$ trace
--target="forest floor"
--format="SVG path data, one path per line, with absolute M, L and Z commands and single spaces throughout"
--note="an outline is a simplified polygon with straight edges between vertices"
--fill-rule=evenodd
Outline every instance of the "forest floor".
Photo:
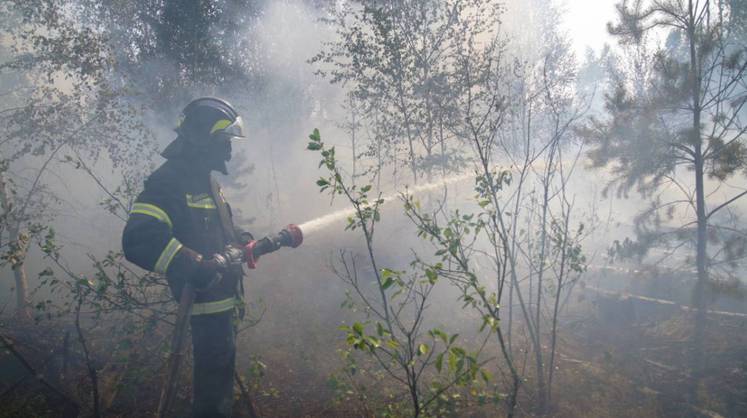
M 709 315 L 705 341 L 702 375 L 697 391 L 700 407 L 691 407 L 687 402 L 693 376 L 689 366 L 692 353 L 691 337 L 694 314 L 677 308 L 623 297 L 613 298 L 596 296 L 568 311 L 568 318 L 577 318 L 568 322 L 562 332 L 561 367 L 565 364 L 565 372 L 557 387 L 558 416 L 577 417 L 671 417 L 698 416 L 715 418 L 747 416 L 747 318 Z
M 710 315 L 708 321 L 703 377 L 697 392 L 701 407 L 692 407 L 687 402 L 692 374 L 688 366 L 691 353 L 690 340 L 694 313 L 667 306 L 661 306 L 628 298 L 616 298 L 580 290 L 577 300 L 569 306 L 559 333 L 559 351 L 553 395 L 552 409 L 546 416 L 563 417 L 707 417 L 711 418 L 747 416 L 747 318 Z M 264 416 L 281 417 L 335 417 L 376 416 L 368 411 L 377 410 L 376 404 L 363 405 L 366 401 L 335 402 L 335 397 L 339 395 L 331 385 L 329 376 L 318 372 L 339 369 L 341 362 L 306 352 L 301 346 L 295 352 L 307 362 L 288 361 L 286 353 L 263 354 L 263 360 L 270 364 L 288 364 L 289 368 L 270 368 L 262 382 L 263 387 L 284 388 L 274 396 L 263 396 L 256 401 Z M 466 402 L 456 417 L 500 417 L 504 413 L 494 406 L 479 406 L 474 402 Z M 531 380 L 524 385 L 518 409 L 520 416 L 533 416 Z M 524 362 L 523 368 L 530 372 L 532 362 Z M 294 371 L 289 364 L 302 365 Z
M 689 365 L 693 312 L 644 300 L 577 289 L 566 309 L 559 329 L 558 358 L 550 412 L 545 416 L 562 417 L 747 417 L 747 318 L 709 314 L 701 382 L 698 388 L 699 407 L 695 408 L 687 403 L 692 374 Z M 239 336 L 238 370 L 246 379 L 255 405 L 261 417 L 381 417 L 382 401 L 402 392 L 402 388 L 361 366 L 355 376 L 350 376 L 340 355 L 345 346 L 339 330 L 340 314 L 326 305 L 328 314 L 312 316 L 307 312 L 326 312 L 321 307 L 293 302 L 288 293 L 276 288 L 276 292 L 286 303 L 282 307 L 270 305 L 265 319 Z M 91 391 L 84 361 L 71 338 L 69 364 L 61 364 L 54 357 L 60 348 L 38 343 L 45 341 L 62 341 L 63 332 L 34 325 L 19 325 L 3 321 L 2 334 L 13 338 L 15 346 L 46 381 L 57 387 L 68 387 L 72 398 L 82 400 L 81 416 L 90 416 L 87 394 Z M 101 355 L 98 359 L 102 401 L 108 417 L 142 416 L 157 404 L 159 389 L 153 376 L 162 360 L 152 358 L 147 362 L 134 357 L 126 362 L 128 370 Z M 42 384 L 6 349 L 0 352 L 0 404 L 0 417 L 60 417 L 67 404 Z M 520 393 L 518 416 L 533 416 L 532 363 L 521 348 L 522 337 L 519 329 L 515 329 L 515 352 L 522 372 L 529 376 Z M 488 402 L 482 405 L 466 391 L 453 417 L 499 417 L 505 415 L 501 407 Z M 179 399 L 178 414 L 187 414 L 189 402 L 189 364 L 185 364 Z M 237 394 L 234 413 L 235 417 L 247 417 L 246 400 Z M 106 335 L 90 335 L 92 351 L 102 350 L 106 343 Z M 493 361 L 493 375 L 501 382 L 501 372 Z M 139 376 L 114 381 L 110 376 Z M 161 338 L 168 339 L 168 329 L 163 328 Z M 55 381 L 54 376 L 67 376 L 65 381 Z M 465 343 L 474 343 L 464 331 Z M 71 369 L 66 375 L 59 367 Z M 128 388 L 117 387 L 127 382 Z

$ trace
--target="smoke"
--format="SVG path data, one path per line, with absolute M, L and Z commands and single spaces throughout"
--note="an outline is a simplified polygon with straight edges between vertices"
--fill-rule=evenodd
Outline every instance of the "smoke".
M 343 199 L 320 194 L 314 182 L 320 174 L 318 154 L 304 150 L 309 132 L 319 127 L 326 144 L 335 146 L 344 171 L 348 172 L 352 154 L 349 138 L 339 124 L 345 120 L 344 89 L 316 76 L 308 60 L 336 34 L 320 20 L 325 13 L 308 2 L 285 0 L 264 2 L 254 21 L 232 42 L 253 45 L 257 53 L 246 67 L 247 76 L 261 80 L 249 92 L 233 85 L 221 86 L 225 98 L 236 105 L 247 124 L 248 140 L 235 142 L 228 176 L 220 178 L 238 224 L 258 237 L 276 232 L 288 223 L 298 223 L 306 238 L 303 246 L 293 250 L 284 249 L 261 259 L 246 281 L 246 297 L 255 305 L 254 316 L 263 308 L 267 309 L 259 325 L 241 334 L 240 363 L 244 365 L 249 353 L 261 355 L 265 362 L 294 377 L 294 382 L 283 382 L 284 397 L 291 393 L 301 397 L 306 390 L 304 376 L 320 382 L 339 365 L 334 348 L 340 340 L 337 325 L 363 314 L 340 309 L 348 290 L 333 271 L 342 250 L 358 259 L 361 278 L 374 286 L 374 279 L 366 260 L 365 244 L 357 231 L 345 232 L 345 221 L 356 214 Z M 109 196 L 86 173 L 62 163 L 45 178 L 46 187 L 62 198 L 53 224 L 71 270 L 90 272 L 91 256 L 99 258 L 109 251 L 119 251 L 123 221 L 100 206 Z M 635 218 L 645 199 L 604 197 L 605 184 L 616 175 L 613 169 L 601 170 L 579 165 L 567 186 L 575 208 L 574 222 L 581 221 L 597 226 L 582 244 L 592 270 L 588 276 L 595 289 L 627 290 L 629 277 L 639 277 L 645 270 L 627 270 L 626 266 L 607 267 L 607 250 L 612 242 L 635 234 Z M 467 213 L 476 209 L 473 175 L 467 164 L 458 173 L 439 180 L 407 187 L 384 181 L 382 187 L 382 221 L 378 224 L 374 244 L 380 267 L 407 270 L 415 254 L 427 259 L 434 252 L 429 243 L 421 240 L 397 203 L 402 193 L 437 202 L 448 188 L 447 207 Z M 535 3 L 510 1 L 503 19 L 514 49 L 525 49 L 523 57 L 535 57 L 543 41 L 528 30 L 541 18 Z M 473 324 L 480 324 L 457 306 L 458 291 L 439 281 L 434 297 L 433 321 L 460 333 L 469 333 Z M 130 99 L 147 108 L 145 122 L 156 137 L 160 150 L 174 138 L 173 127 L 180 108 L 161 109 L 135 95 Z M 108 190 L 115 190 L 126 174 L 104 155 L 90 166 Z M 652 277 L 666 276 L 660 283 L 675 284 L 688 272 L 674 267 L 693 262 L 685 256 L 658 262 Z M 142 63 L 141 73 L 166 73 L 175 71 L 175 65 L 158 58 Z M 144 177 L 162 160 L 154 149 L 143 150 L 139 175 Z M 739 191 L 744 179 L 741 175 L 708 198 L 722 202 Z M 28 265 L 31 282 L 50 262 L 38 251 L 33 251 Z M 657 299 L 682 303 L 685 296 L 661 292 Z M 681 224 L 690 214 L 677 213 L 660 223 Z M 193 96 L 215 94 L 209 88 L 194 87 Z M 661 200 L 673 200 L 678 190 L 663 190 Z M 747 201 L 735 204 L 733 215 L 745 212 Z M 31 158 L 24 170 L 38 169 L 41 161 Z M 509 157 L 499 155 L 499 166 L 512 167 Z M 535 226 L 528 222 L 519 226 L 529 235 Z M 653 290 L 634 283 L 640 295 Z M 142 187 L 142 178 L 129 178 L 135 187 Z M 538 198 L 540 188 L 533 188 L 529 202 Z M 532 169 L 538 174 L 545 166 L 538 161 Z M 489 265 L 480 267 L 486 275 L 494 274 Z M 647 260 L 656 260 L 663 254 L 652 252 Z M 716 183 L 708 179 L 707 186 L 716 190 Z M 514 189 L 507 187 L 504 196 L 509 197 Z M 679 252 L 690 252 L 686 244 Z M 684 180 L 683 188 L 693 188 Z M 9 295 L 7 283 L 2 291 Z
M 306 135 L 314 128 L 320 128 L 327 143 L 337 147 L 339 157 L 344 164 L 350 161 L 351 153 L 347 137 L 338 125 L 345 117 L 341 104 L 344 96 L 342 89 L 316 76 L 307 61 L 336 35 L 318 19 L 325 17 L 323 11 L 304 1 L 266 1 L 250 26 L 233 42 L 253 44 L 257 52 L 256 61 L 247 66 L 248 76 L 255 72 L 262 74 L 262 85 L 251 91 L 232 90 L 226 97 L 237 106 L 247 122 L 249 140 L 234 143 L 234 158 L 229 165 L 230 175 L 220 180 L 226 185 L 226 194 L 239 223 L 257 236 L 273 233 L 288 223 L 299 223 L 307 237 L 314 237 L 306 244 L 319 256 L 326 258 L 340 238 L 331 238 L 322 231 L 328 229 L 341 236 L 344 220 L 353 214 L 340 200 L 331 201 L 319 193 L 313 182 L 318 175 L 317 156 L 305 150 Z M 54 226 L 72 267 L 84 271 L 90 264 L 89 254 L 99 257 L 110 250 L 118 251 L 122 221 L 104 210 L 99 204 L 108 197 L 86 174 L 62 164 L 46 179 L 49 189 L 63 197 Z M 578 192 L 580 206 L 597 204 L 598 215 L 608 226 L 606 232 L 590 238 L 591 252 L 602 254 L 611 240 L 631 235 L 634 216 L 642 201 L 635 199 L 598 201 L 609 173 L 583 169 L 574 181 L 573 190 Z M 524 29 L 538 18 L 529 5 L 519 2 L 508 2 L 503 28 L 516 36 L 518 47 L 535 48 L 542 42 Z M 146 107 L 146 122 L 156 137 L 160 150 L 174 138 L 173 128 L 179 108 L 169 109 L 147 108 L 150 103 L 141 103 Z M 100 173 L 100 179 L 110 191 L 119 185 L 123 172 L 113 168 L 113 163 L 103 156 L 92 165 L 93 172 Z M 410 193 L 426 195 L 447 185 L 458 191 L 472 176 L 466 173 L 411 188 Z M 400 209 L 391 209 L 380 232 L 383 237 L 399 235 L 405 223 Z M 160 59 L 143 62 L 141 72 L 166 73 L 175 71 L 175 65 Z M 142 177 L 163 160 L 153 150 L 142 150 Z M 402 241 L 401 256 L 391 255 L 393 264 L 404 265 L 410 257 L 406 248 L 419 246 L 415 239 Z M 472 187 L 467 187 L 460 193 L 451 193 L 450 201 L 453 208 L 464 208 Z M 388 206 L 405 190 L 385 183 L 383 199 Z M 32 278 L 47 265 L 38 252 L 32 258 L 30 273 Z M 352 235 L 345 246 L 361 245 Z M 330 275 L 327 266 L 320 266 L 320 275 Z M 193 95 L 212 94 L 197 87 Z M 141 187 L 141 179 L 132 179 L 136 187 Z M 31 161 L 29 166 L 37 168 L 39 163 Z M 723 192 L 724 200 L 731 190 Z

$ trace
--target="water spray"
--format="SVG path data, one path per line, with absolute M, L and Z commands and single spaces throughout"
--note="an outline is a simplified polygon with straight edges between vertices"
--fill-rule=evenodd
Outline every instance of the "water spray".
M 305 222 L 297 226 L 303 231 L 305 236 L 320 230 L 336 222 L 355 215 L 355 210 L 351 208 L 346 209 L 341 209 Z M 444 186 L 455 183 L 474 178 L 474 174 L 470 173 L 468 174 L 459 174 L 445 178 L 439 181 L 423 184 L 407 190 L 413 194 L 425 192 L 437 189 Z M 394 200 L 400 196 L 400 192 L 393 192 L 382 197 L 382 204 L 386 204 Z
M 355 209 L 350 208 L 341 209 L 305 222 L 297 226 L 303 231 L 304 237 L 310 234 L 318 231 L 336 222 L 355 215 Z M 406 190 L 414 194 L 430 191 L 451 184 L 475 178 L 476 174 L 473 172 L 468 173 L 463 173 L 444 178 L 439 181 L 423 184 L 415 187 L 411 189 L 407 188 Z M 382 204 L 386 204 L 394 200 L 400 196 L 400 192 L 393 192 L 381 197 L 383 201 Z M 547 165 L 541 160 L 536 160 L 529 164 L 535 168 L 543 168 Z

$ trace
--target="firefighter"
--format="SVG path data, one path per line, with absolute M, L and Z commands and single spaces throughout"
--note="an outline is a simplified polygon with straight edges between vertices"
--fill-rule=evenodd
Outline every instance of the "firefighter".
M 145 180 L 145 187 L 134 204 L 123 233 L 122 244 L 126 259 L 147 270 L 164 275 L 177 302 L 186 283 L 197 289 L 190 320 L 193 348 L 193 417 L 229 417 L 232 409 L 235 354 L 235 315 L 243 310 L 242 260 L 252 267 L 258 255 L 254 248 L 263 248 L 263 252 L 273 251 L 282 245 L 298 246 L 301 238 L 300 231 L 291 226 L 276 237 L 255 241 L 250 234 L 234 227 L 231 220 L 230 209 L 211 174 L 215 170 L 227 175 L 226 163 L 231 157 L 231 140 L 246 138 L 242 119 L 228 102 L 217 98 L 207 97 L 194 100 L 185 107 L 176 130 L 178 136 L 161 154 L 167 160 Z

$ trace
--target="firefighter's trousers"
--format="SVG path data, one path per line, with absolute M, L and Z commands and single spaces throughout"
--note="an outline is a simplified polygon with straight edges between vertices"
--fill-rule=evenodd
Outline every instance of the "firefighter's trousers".
M 197 315 L 191 317 L 191 324 L 194 362 L 193 373 L 193 418 L 207 418 L 230 417 L 233 403 L 233 390 L 235 359 L 235 336 L 234 311 L 231 310 L 215 314 Z

